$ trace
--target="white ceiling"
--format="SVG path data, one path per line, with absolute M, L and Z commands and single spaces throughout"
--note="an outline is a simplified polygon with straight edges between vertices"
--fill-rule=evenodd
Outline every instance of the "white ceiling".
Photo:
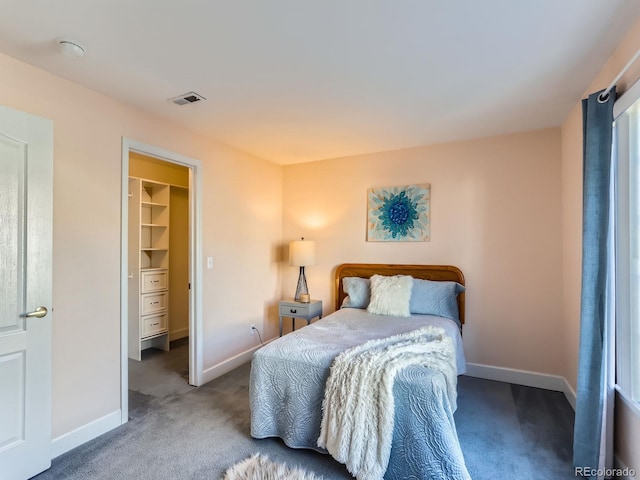
M 640 18 L 640 0 L 144 0 L 1 0 L 0 51 L 9 55 L 183 125 L 226 144 L 277 163 L 287 164 L 514 132 L 560 125 L 633 23 Z M 88 46 L 84 58 L 67 58 L 57 51 L 55 38 L 69 36 Z M 208 101 L 179 107 L 166 100 L 192 90 L 204 96 Z

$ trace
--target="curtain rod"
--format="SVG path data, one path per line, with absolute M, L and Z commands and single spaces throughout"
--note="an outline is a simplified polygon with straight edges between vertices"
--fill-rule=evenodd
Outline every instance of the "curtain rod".
M 611 91 L 618 81 L 637 59 L 640 55 L 640 48 L 629 61 L 606 89 L 598 96 L 598 100 L 601 104 L 607 101 L 609 96 L 609 92 Z

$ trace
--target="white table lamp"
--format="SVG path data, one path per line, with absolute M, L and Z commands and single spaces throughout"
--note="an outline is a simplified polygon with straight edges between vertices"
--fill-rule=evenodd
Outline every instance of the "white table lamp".
M 315 264 L 315 241 L 305 241 L 303 237 L 300 241 L 292 241 L 289 245 L 289 264 L 292 266 L 299 266 L 300 268 L 298 281 L 294 301 L 301 301 L 301 295 L 307 295 L 303 298 L 307 300 L 310 299 L 305 274 L 305 266 L 310 266 Z

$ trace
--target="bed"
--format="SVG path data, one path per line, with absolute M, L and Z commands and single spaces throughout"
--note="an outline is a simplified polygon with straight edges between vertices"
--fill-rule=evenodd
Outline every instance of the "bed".
M 267 344 L 256 352 L 252 361 L 250 385 L 251 435 L 256 438 L 280 437 L 290 448 L 305 448 L 327 453 L 318 443 L 323 416 L 322 407 L 327 381 L 332 363 L 342 353 L 364 343 L 406 334 L 417 329 L 431 326 L 443 329 L 454 344 L 457 375 L 465 372 L 461 332 L 464 321 L 464 290 L 460 287 L 454 298 L 457 320 L 437 315 L 411 313 L 408 317 L 372 314 L 356 302 L 356 291 L 352 288 L 345 292 L 346 281 L 355 282 L 362 286 L 362 280 L 378 275 L 388 278 L 397 275 L 407 275 L 418 281 L 445 282 L 436 286 L 464 285 L 464 276 L 458 268 L 451 266 L 364 264 L 344 264 L 337 267 L 335 274 L 335 312 L 319 321 Z M 394 418 L 390 453 L 384 479 L 440 479 L 465 480 L 470 478 L 465 466 L 453 417 L 456 405 L 447 394 L 447 382 L 439 370 L 422 366 L 410 366 L 399 371 L 393 384 Z

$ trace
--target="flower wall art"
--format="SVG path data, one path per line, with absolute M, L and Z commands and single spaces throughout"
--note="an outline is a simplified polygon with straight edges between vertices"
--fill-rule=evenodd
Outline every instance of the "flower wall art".
M 373 188 L 368 190 L 368 210 L 367 241 L 430 241 L 430 184 L 419 184 L 402 186 Z

